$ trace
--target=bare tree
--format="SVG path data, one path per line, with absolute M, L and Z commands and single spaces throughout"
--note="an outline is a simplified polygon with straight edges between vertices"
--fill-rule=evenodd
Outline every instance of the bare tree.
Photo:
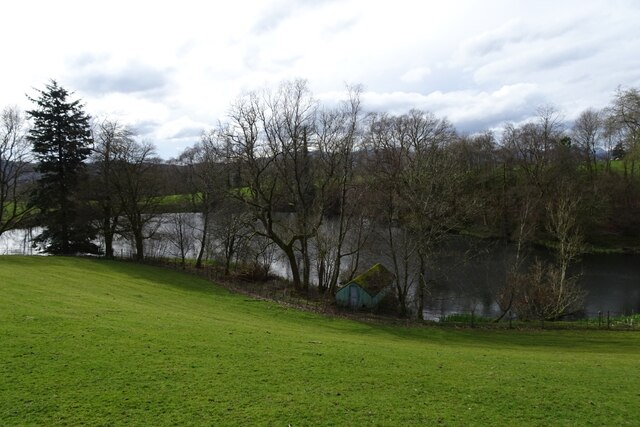
M 271 239 L 259 234 L 251 234 L 246 236 L 246 240 L 243 240 L 242 249 L 236 253 L 236 259 L 241 260 L 245 266 L 249 267 L 248 275 L 254 280 L 263 280 L 269 278 L 273 266 L 281 257 L 281 251 Z
M 221 255 L 224 265 L 224 275 L 230 275 L 232 264 L 234 260 L 243 257 L 243 249 L 247 247 L 253 219 L 250 214 L 244 209 L 244 205 L 236 199 L 228 197 L 224 199 L 213 208 L 209 217 L 211 222 L 210 229 L 210 237 L 212 244 L 215 253 Z
M 498 177 L 503 177 L 505 170 L 499 163 L 497 145 L 494 134 L 490 130 L 482 133 L 470 136 L 460 135 L 450 146 L 451 155 L 455 158 L 456 168 L 461 177 L 464 187 L 462 198 L 465 206 L 473 207 L 475 212 L 468 212 L 469 219 L 475 215 L 479 226 L 487 230 L 493 227 L 502 225 L 503 216 L 495 214 L 503 208 L 504 197 L 497 191 Z
M 520 317 L 553 318 L 564 314 L 566 309 L 578 303 L 580 294 L 576 278 L 568 278 L 567 271 L 579 253 L 578 247 L 577 208 L 582 201 L 575 185 L 579 180 L 578 167 L 571 142 L 564 132 L 560 117 L 553 108 L 540 109 L 538 121 L 527 123 L 519 127 L 507 126 L 503 135 L 504 159 L 504 216 L 508 215 L 508 208 L 512 208 L 513 228 L 508 231 L 515 246 L 515 254 L 507 260 L 506 281 L 497 294 L 497 300 L 502 312 L 497 320 L 502 319 L 506 314 L 516 312 Z M 595 152 L 601 126 L 599 114 L 589 109 L 581 115 L 573 129 L 574 140 L 590 165 L 593 175 L 597 166 Z M 537 259 L 532 264 L 528 259 L 530 245 L 543 238 L 557 242 L 557 256 L 554 263 Z M 507 168 L 511 168 L 511 189 L 507 191 Z M 551 300 L 556 301 L 555 305 L 550 305 Z M 566 191 L 571 187 L 573 192 Z
M 322 224 L 317 230 L 315 242 L 316 269 L 318 276 L 318 287 L 321 292 L 329 291 L 332 296 L 338 285 L 341 276 L 348 281 L 355 275 L 359 264 L 359 252 L 366 240 L 367 228 L 360 213 L 360 206 L 364 191 L 363 186 L 354 182 L 357 169 L 357 154 L 362 148 L 361 112 L 360 99 L 361 87 L 347 87 L 348 99 L 335 109 L 324 109 L 319 112 L 316 127 L 319 171 L 325 184 L 324 191 L 324 215 L 336 221 Z M 345 264 L 345 257 L 351 261 L 347 267 Z
M 177 212 L 172 214 L 168 224 L 168 231 L 166 235 L 167 240 L 172 244 L 181 260 L 181 265 L 183 269 L 186 267 L 186 259 L 193 250 L 195 245 L 196 237 L 194 234 L 196 227 L 194 223 L 194 218 L 192 213 Z
M 597 174 L 597 149 L 600 145 L 604 130 L 603 121 L 603 116 L 601 112 L 590 108 L 582 112 L 575 121 L 572 130 L 572 136 L 580 151 L 587 166 L 592 182 Z
M 400 176 L 405 166 L 407 151 L 408 147 L 401 145 L 402 141 L 395 138 L 394 131 L 395 118 L 384 114 L 373 114 L 368 117 L 366 141 L 368 158 L 368 168 L 371 172 L 372 184 L 377 191 L 370 192 L 368 212 L 373 221 L 380 225 L 379 238 L 385 243 L 392 266 L 391 270 L 395 277 L 394 283 L 401 316 L 409 314 L 410 293 L 415 281 L 415 276 L 410 267 L 416 251 L 415 241 L 406 233 L 406 229 L 398 227 L 403 209 L 403 201 L 399 196 L 397 191 L 401 181 Z
M 640 91 L 636 88 L 623 88 L 619 87 L 610 106 L 606 110 L 605 140 L 610 150 L 610 157 L 615 160 L 622 169 L 622 180 L 616 170 L 611 170 L 613 173 L 606 177 L 607 193 L 606 195 L 613 212 L 609 221 L 624 235 L 637 236 L 640 225 L 638 218 L 638 212 L 640 212 L 640 182 L 638 178 L 640 171 L 638 164 L 640 157 Z
M 577 260 L 582 250 L 582 237 L 577 220 L 582 199 L 576 189 L 564 182 L 555 186 L 554 195 L 545 203 L 546 221 L 546 231 L 554 243 L 555 260 L 551 261 L 537 258 L 530 264 L 527 263 L 528 252 L 527 247 L 533 239 L 536 224 L 532 220 L 530 216 L 539 200 L 524 197 L 515 239 L 516 245 L 514 257 L 507 271 L 507 281 L 498 294 L 497 301 L 503 311 L 496 321 L 501 320 L 506 314 L 512 312 L 522 319 L 552 320 L 575 311 L 581 307 L 584 300 L 585 293 L 579 285 L 579 275 L 569 275 L 569 269 Z
M 608 134 L 617 140 L 613 149 L 617 152 L 615 156 L 620 160 L 622 160 L 627 197 L 627 204 L 631 206 L 630 194 L 634 185 L 634 181 L 638 172 L 637 164 L 640 159 L 640 90 L 633 88 L 626 89 L 619 87 L 616 92 L 614 99 L 612 103 L 607 110 L 608 114 Z
M 418 272 L 418 316 L 422 319 L 422 309 L 428 281 L 427 270 L 433 253 L 451 231 L 460 226 L 462 220 L 473 207 L 470 197 L 463 202 L 463 165 L 452 148 L 452 144 L 456 139 L 455 129 L 446 119 L 439 119 L 429 113 L 413 110 L 400 118 L 401 136 L 409 146 L 410 154 L 407 159 L 406 167 L 401 175 L 401 182 L 398 190 L 406 205 L 406 218 L 403 224 L 412 233 L 417 242 Z
M 535 232 L 535 223 L 532 219 L 533 212 L 535 211 L 535 206 L 538 201 L 534 199 L 530 193 L 525 193 L 520 202 L 519 210 L 515 229 L 510 239 L 515 243 L 515 252 L 512 257 L 508 257 L 508 251 L 505 252 L 506 274 L 504 283 L 497 293 L 496 300 L 501 310 L 501 314 L 497 317 L 496 322 L 502 320 L 507 314 L 511 315 L 515 305 L 520 297 L 522 291 L 524 280 L 526 262 L 529 255 L 528 244 L 532 239 Z
M 617 148 L 623 148 L 624 133 L 621 130 L 614 117 L 608 114 L 606 109 L 603 118 L 603 141 L 605 152 L 605 170 L 610 173 L 612 172 L 611 165 L 611 160 L 622 160 L 622 157 L 616 159 L 616 154 Z
M 27 200 L 29 188 L 27 179 L 30 145 L 25 137 L 25 123 L 22 113 L 15 107 L 7 107 L 1 112 L 0 123 L 0 235 L 9 230 L 19 227 L 22 221 L 30 214 L 30 210 L 27 206 Z
M 310 242 L 322 222 L 323 216 L 322 196 L 326 183 L 322 181 L 312 157 L 316 144 L 314 121 L 316 112 L 316 103 L 304 81 L 284 82 L 277 92 L 266 92 L 261 95 L 250 94 L 238 100 L 231 110 L 228 124 L 223 131 L 230 144 L 230 160 L 237 169 L 238 188 L 232 193 L 250 209 L 256 221 L 254 231 L 270 240 L 281 249 L 289 263 L 293 283 L 296 288 L 306 290 L 309 286 L 312 261 Z
M 521 277 L 522 282 L 520 295 L 514 306 L 519 318 L 526 320 L 555 320 L 567 314 L 572 313 L 581 308 L 584 300 L 585 293 L 577 284 L 577 278 L 561 280 L 562 270 L 556 265 L 536 259 L 525 275 Z
M 454 129 L 448 121 L 437 118 L 432 114 L 412 109 L 408 114 L 401 116 L 373 115 L 370 120 L 368 138 L 372 158 L 370 168 L 373 172 L 376 191 L 376 208 L 378 219 L 385 229 L 384 240 L 388 247 L 396 280 L 396 290 L 402 316 L 408 314 L 413 291 L 418 295 L 418 314 L 420 315 L 427 282 L 427 269 L 432 253 L 450 231 L 458 225 L 463 212 L 459 197 L 462 186 L 462 170 L 450 146 L 456 137 Z
M 556 197 L 547 203 L 547 230 L 556 242 L 556 253 L 558 272 L 557 283 L 559 295 L 565 295 L 564 289 L 566 284 L 569 280 L 567 273 L 570 265 L 576 261 L 582 252 L 583 246 L 583 240 L 580 228 L 577 221 L 581 202 L 582 201 L 578 190 L 567 184 L 560 184 Z
M 355 276 L 359 269 L 360 263 L 360 255 L 368 240 L 372 231 L 371 224 L 362 213 L 361 209 L 364 198 L 364 190 L 350 191 L 350 198 L 347 204 L 343 206 L 344 212 L 344 218 L 330 218 L 319 227 L 315 239 L 315 266 L 318 282 L 318 290 L 332 297 L 341 282 L 348 282 Z
M 94 145 L 91 159 L 97 167 L 97 174 L 93 182 L 95 199 L 99 207 L 100 228 L 105 244 L 105 257 L 112 258 L 114 254 L 113 247 L 113 242 L 119 226 L 119 219 L 122 214 L 122 205 L 117 193 L 116 182 L 117 178 L 115 174 L 117 170 L 115 164 L 118 160 L 119 153 L 129 144 L 133 144 L 134 132 L 128 127 L 114 120 L 106 119 L 94 125 Z
M 229 185 L 229 165 L 225 163 L 228 157 L 225 151 L 225 140 L 218 131 L 213 130 L 202 134 L 201 141 L 192 147 L 187 148 L 180 156 L 177 161 L 181 168 L 182 174 L 189 188 L 190 208 L 195 212 L 200 212 L 202 219 L 202 226 L 199 232 L 199 246 L 195 265 L 197 269 L 201 267 L 210 232 L 210 227 L 213 213 L 228 195 Z
M 127 138 L 118 145 L 116 151 L 115 162 L 113 166 L 114 178 L 114 184 L 123 212 L 125 221 L 125 232 L 130 233 L 135 246 L 137 260 L 142 261 L 144 257 L 144 241 L 154 234 L 159 225 L 156 219 L 156 209 L 159 203 L 159 182 L 155 166 L 160 162 L 155 156 L 155 147 L 149 142 L 139 142 L 132 138 Z
M 623 134 L 624 141 L 629 158 L 632 164 L 632 175 L 633 175 L 635 163 L 640 157 L 640 90 L 633 88 L 624 89 L 619 87 L 616 92 L 612 105 L 609 108 L 610 115 Z
M 554 176 L 551 172 L 554 164 L 562 150 L 561 143 L 565 140 L 564 129 L 562 118 L 556 109 L 550 105 L 537 109 L 538 119 L 516 127 L 511 124 L 506 125 L 503 135 L 503 146 L 513 153 L 519 167 L 524 173 L 529 184 L 536 188 L 541 198 L 545 196 L 554 180 Z

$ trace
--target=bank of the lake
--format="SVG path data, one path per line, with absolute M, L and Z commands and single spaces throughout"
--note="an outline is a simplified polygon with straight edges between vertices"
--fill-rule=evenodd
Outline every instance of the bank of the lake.
M 514 248 L 505 246 L 489 239 L 480 239 L 467 236 L 452 236 L 453 243 L 434 257 L 429 273 L 429 289 L 424 301 L 423 313 L 426 318 L 435 320 L 455 314 L 495 317 L 501 313 L 495 301 L 496 294 L 506 279 L 506 269 Z M 600 315 L 620 316 L 640 313 L 640 254 L 614 253 L 590 253 L 584 255 L 580 263 L 575 266 L 573 273 L 580 275 L 580 284 L 586 292 L 584 308 L 578 315 L 584 317 L 594 318 Z M 146 256 L 153 258 L 178 257 L 179 252 L 168 237 L 171 232 L 172 214 L 162 214 L 153 226 L 156 230 L 155 238 L 147 241 Z M 37 229 L 12 230 L 0 236 L 0 255 L 13 253 L 34 254 L 38 252 L 32 247 L 31 238 L 41 231 Z M 392 266 L 387 248 L 373 235 L 360 255 L 360 265 L 363 270 L 378 262 Z M 270 269 L 275 274 L 287 278 L 289 274 L 288 265 L 276 252 L 267 258 L 271 259 Z M 120 237 L 115 243 L 116 255 L 126 258 L 132 251 L 132 243 Z M 200 215 L 193 213 L 187 220 L 197 228 L 201 226 Z M 197 252 L 193 246 L 186 255 L 195 259 Z M 545 256 L 544 249 L 540 249 L 529 257 Z

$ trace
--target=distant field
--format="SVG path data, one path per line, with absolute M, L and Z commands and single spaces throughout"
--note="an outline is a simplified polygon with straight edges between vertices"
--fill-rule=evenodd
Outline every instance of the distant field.
M 231 294 L 201 279 L 173 271 L 125 263 L 57 257 L 0 257 L 0 425 L 289 425 L 638 425 L 640 418 L 640 334 L 632 332 L 590 331 L 490 331 L 378 326 L 305 313 Z
M 188 194 L 175 194 L 171 195 L 167 195 L 156 197 L 155 201 L 159 210 L 177 211 L 181 211 L 186 207 L 191 206 L 192 200 L 192 196 Z

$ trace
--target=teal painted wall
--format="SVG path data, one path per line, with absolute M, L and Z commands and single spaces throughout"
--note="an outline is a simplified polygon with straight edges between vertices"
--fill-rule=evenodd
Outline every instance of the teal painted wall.
M 374 308 L 384 296 L 385 292 L 381 292 L 373 298 L 363 289 L 357 284 L 352 282 L 340 289 L 335 296 L 337 304 L 343 306 L 348 306 L 355 309 L 366 308 Z

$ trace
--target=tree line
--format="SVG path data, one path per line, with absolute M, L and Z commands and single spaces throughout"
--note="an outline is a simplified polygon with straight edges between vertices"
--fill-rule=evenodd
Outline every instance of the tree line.
M 157 157 L 154 145 L 137 137 L 134 129 L 114 119 L 93 120 L 67 90 L 52 81 L 31 100 L 35 107 L 23 114 L 15 108 L 4 108 L 0 133 L 0 233 L 30 222 L 45 227 L 37 240 L 47 252 L 57 254 L 98 253 L 112 258 L 114 237 L 125 236 L 132 242 L 137 259 L 143 260 L 146 242 L 157 229 L 155 218 L 162 209 L 164 194 L 182 194 L 181 210 L 198 213 L 201 220 L 195 225 L 188 215 L 174 214 L 169 238 L 185 261 L 188 247 L 196 249 L 196 266 L 213 257 L 221 261 L 226 275 L 242 264 L 268 267 L 269 257 L 281 256 L 288 265 L 293 286 L 302 292 L 313 286 L 329 295 L 363 268 L 359 256 L 373 239 L 383 246 L 383 256 L 394 276 L 395 297 L 400 314 L 418 313 L 430 282 L 429 271 L 449 237 L 460 233 L 491 238 L 513 248 L 505 278 L 495 293 L 504 315 L 513 312 L 524 318 L 554 318 L 573 310 L 584 296 L 570 267 L 591 246 L 637 247 L 640 228 L 640 92 L 634 88 L 618 88 L 607 108 L 584 110 L 570 126 L 556 109 L 547 105 L 538 109 L 535 120 L 505 124 L 501 133 L 460 134 L 447 119 L 416 109 L 403 114 L 363 111 L 360 87 L 348 87 L 343 102 L 326 106 L 314 98 L 305 80 L 283 82 L 279 87 L 242 95 L 231 104 L 228 115 L 176 158 L 164 163 Z M 531 248 L 542 243 L 555 255 L 543 260 L 532 257 Z

